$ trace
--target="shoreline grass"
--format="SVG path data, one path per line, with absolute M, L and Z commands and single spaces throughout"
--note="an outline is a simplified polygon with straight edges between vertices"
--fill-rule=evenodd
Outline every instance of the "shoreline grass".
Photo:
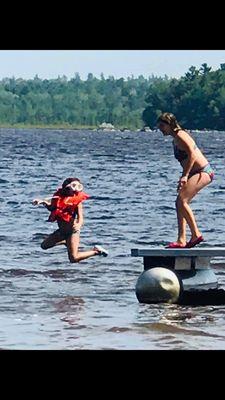
M 22 123 L 10 124 L 6 124 L 0 123 L 0 128 L 25 129 L 33 129 L 37 128 L 42 129 L 67 129 L 76 130 L 87 129 L 97 129 L 97 126 L 84 125 L 80 125 L 66 124 L 65 123 L 59 124 L 32 124 L 26 123 L 28 124 Z
M 78 125 L 65 123 L 59 124 L 40 124 L 18 123 L 14 124 L 4 123 L 0 123 L 0 129 L 38 129 L 59 130 L 98 130 L 100 126 L 94 125 Z M 122 131 L 125 129 L 127 129 L 134 132 L 141 130 L 140 126 L 136 127 L 132 126 L 125 126 L 127 127 L 121 126 L 116 126 L 113 128 L 117 131 Z M 205 129 L 207 128 L 203 129 L 193 129 L 194 132 L 195 131 L 204 132 L 211 131 L 224 132 L 224 130 L 210 129 Z
M 37 129 L 68 130 L 95 130 L 99 129 L 99 126 L 95 125 L 79 125 L 63 123 L 61 124 L 40 124 L 18 123 L 14 124 L 0 123 L 0 129 L 5 129 L 3 128 L 10 129 Z M 113 128 L 116 130 L 121 130 L 128 129 L 132 131 L 136 131 L 141 128 L 139 127 L 128 127 L 124 128 L 123 126 L 117 126 Z
M 91 126 L 92 125 L 77 125 L 64 123 L 60 124 L 29 124 L 20 123 L 12 124 L 0 123 L 0 128 L 25 129 L 33 129 L 37 128 L 42 129 L 48 129 L 77 130 L 90 130 L 99 129 L 99 126 L 95 125 Z M 124 129 L 134 130 L 134 131 L 141 128 L 135 127 L 131 127 L 127 128 L 127 127 Z M 117 130 L 121 130 L 125 128 L 121 126 L 117 126 L 113 129 Z

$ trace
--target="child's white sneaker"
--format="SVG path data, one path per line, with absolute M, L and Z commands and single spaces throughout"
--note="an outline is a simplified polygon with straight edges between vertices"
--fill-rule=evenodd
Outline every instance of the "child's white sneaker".
M 98 251 L 98 254 L 104 256 L 104 257 L 108 256 L 108 251 L 101 246 L 100 245 L 96 245 L 95 244 L 94 249 Z

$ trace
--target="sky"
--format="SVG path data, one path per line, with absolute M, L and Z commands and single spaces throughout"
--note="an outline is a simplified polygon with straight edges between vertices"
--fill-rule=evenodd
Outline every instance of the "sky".
M 126 78 L 133 75 L 135 77 L 142 75 L 147 78 L 153 74 L 157 76 L 167 76 L 178 78 L 186 73 L 192 64 L 198 68 L 205 62 L 214 70 L 218 69 L 221 63 L 225 63 L 225 50 L 0 50 L 0 79 L 14 76 L 15 78 L 32 79 L 36 74 L 42 79 L 53 79 L 65 75 L 69 80 L 78 72 L 82 80 L 86 80 L 89 72 L 98 78 L 102 72 L 106 78 L 111 75 L 117 79 L 122 77 Z

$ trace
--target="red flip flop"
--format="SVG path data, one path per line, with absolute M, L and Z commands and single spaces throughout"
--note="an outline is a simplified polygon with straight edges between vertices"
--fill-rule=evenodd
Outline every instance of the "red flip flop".
M 191 248 L 195 246 L 203 241 L 204 241 L 204 239 L 202 235 L 200 236 L 195 240 L 193 241 L 190 240 L 186 245 L 186 248 Z
M 169 243 L 166 247 L 167 248 L 185 248 L 186 246 L 187 245 L 183 245 L 177 242 L 173 242 Z

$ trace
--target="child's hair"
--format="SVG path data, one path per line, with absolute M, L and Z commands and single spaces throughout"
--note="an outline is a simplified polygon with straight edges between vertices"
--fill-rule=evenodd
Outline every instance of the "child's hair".
M 68 188 L 66 186 L 70 184 L 71 182 L 78 181 L 80 183 L 81 183 L 80 179 L 73 177 L 68 177 L 70 178 L 66 178 L 63 182 L 62 187 L 60 190 L 61 194 L 65 196 L 69 195 L 68 194 Z
M 163 113 L 158 117 L 157 122 L 163 122 L 168 124 L 174 132 L 178 131 L 178 130 L 182 129 L 177 120 L 174 114 L 166 112 L 164 113 Z
M 80 179 L 73 177 L 68 177 L 70 178 L 66 178 L 63 183 L 62 186 L 63 189 L 69 184 L 74 181 L 79 181 L 77 182 L 81 183 Z

